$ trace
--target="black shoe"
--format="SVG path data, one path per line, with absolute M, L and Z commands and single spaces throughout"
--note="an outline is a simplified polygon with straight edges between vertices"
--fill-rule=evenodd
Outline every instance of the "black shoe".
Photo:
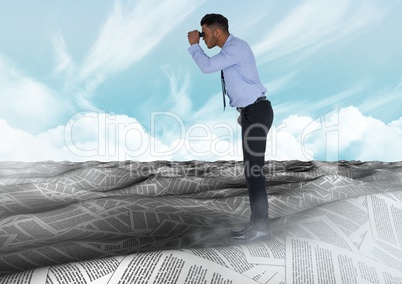
M 231 236 L 241 236 L 245 234 L 249 231 L 251 227 L 251 223 L 247 223 L 243 229 L 233 230 L 230 231 Z
M 272 236 L 271 230 L 268 228 L 269 229 L 261 230 L 251 229 L 246 232 L 245 234 L 237 236 L 233 236 L 231 239 L 232 242 L 249 242 L 258 240 L 262 240 L 271 238 Z

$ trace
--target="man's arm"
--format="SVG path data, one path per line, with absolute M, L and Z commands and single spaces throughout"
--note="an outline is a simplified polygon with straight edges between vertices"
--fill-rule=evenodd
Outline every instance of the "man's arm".
M 232 65 L 237 63 L 241 58 L 241 48 L 236 46 L 231 46 L 227 47 L 220 52 L 216 55 L 212 57 L 208 57 L 201 48 L 199 44 L 199 39 L 200 39 L 198 31 L 192 31 L 188 33 L 188 40 L 191 46 L 188 51 L 192 56 L 194 60 L 199 67 L 203 73 L 211 73 L 219 71 L 224 69 Z

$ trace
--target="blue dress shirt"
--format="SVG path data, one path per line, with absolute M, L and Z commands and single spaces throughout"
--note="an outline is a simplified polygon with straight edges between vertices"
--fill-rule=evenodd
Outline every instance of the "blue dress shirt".
M 267 90 L 260 81 L 257 69 L 254 55 L 249 45 L 245 41 L 231 35 L 230 34 L 220 52 L 212 57 L 207 56 L 202 49 L 199 44 L 194 44 L 189 47 L 188 51 L 192 56 L 194 60 L 203 73 L 211 73 L 223 70 L 226 86 L 227 94 L 230 100 L 229 104 L 233 107 L 244 107 L 255 102 L 258 97 L 264 96 Z

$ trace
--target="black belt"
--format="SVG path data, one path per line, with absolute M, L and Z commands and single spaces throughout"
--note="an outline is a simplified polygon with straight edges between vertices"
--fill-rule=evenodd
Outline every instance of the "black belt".
M 255 104 L 258 103 L 262 101 L 266 101 L 267 100 L 266 96 L 262 96 L 258 98 L 257 99 L 254 103 L 251 104 Z M 239 112 L 243 109 L 245 108 L 243 107 L 238 107 L 236 108 Z
M 258 98 L 257 99 L 254 103 L 254 104 L 262 101 L 266 101 L 267 100 L 266 96 L 262 96 Z

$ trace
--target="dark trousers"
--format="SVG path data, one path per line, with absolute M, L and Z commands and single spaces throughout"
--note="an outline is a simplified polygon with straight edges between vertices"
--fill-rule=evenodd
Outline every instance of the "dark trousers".
M 250 220 L 253 225 L 263 228 L 269 225 L 268 208 L 268 199 L 266 191 L 265 178 L 263 171 L 265 160 L 265 156 L 267 136 L 269 130 L 272 124 L 274 115 L 270 101 L 267 100 L 252 104 L 242 109 L 240 113 L 240 124 L 242 128 L 242 141 L 244 165 L 244 172 L 248 188 L 250 206 L 251 208 L 251 215 Z

